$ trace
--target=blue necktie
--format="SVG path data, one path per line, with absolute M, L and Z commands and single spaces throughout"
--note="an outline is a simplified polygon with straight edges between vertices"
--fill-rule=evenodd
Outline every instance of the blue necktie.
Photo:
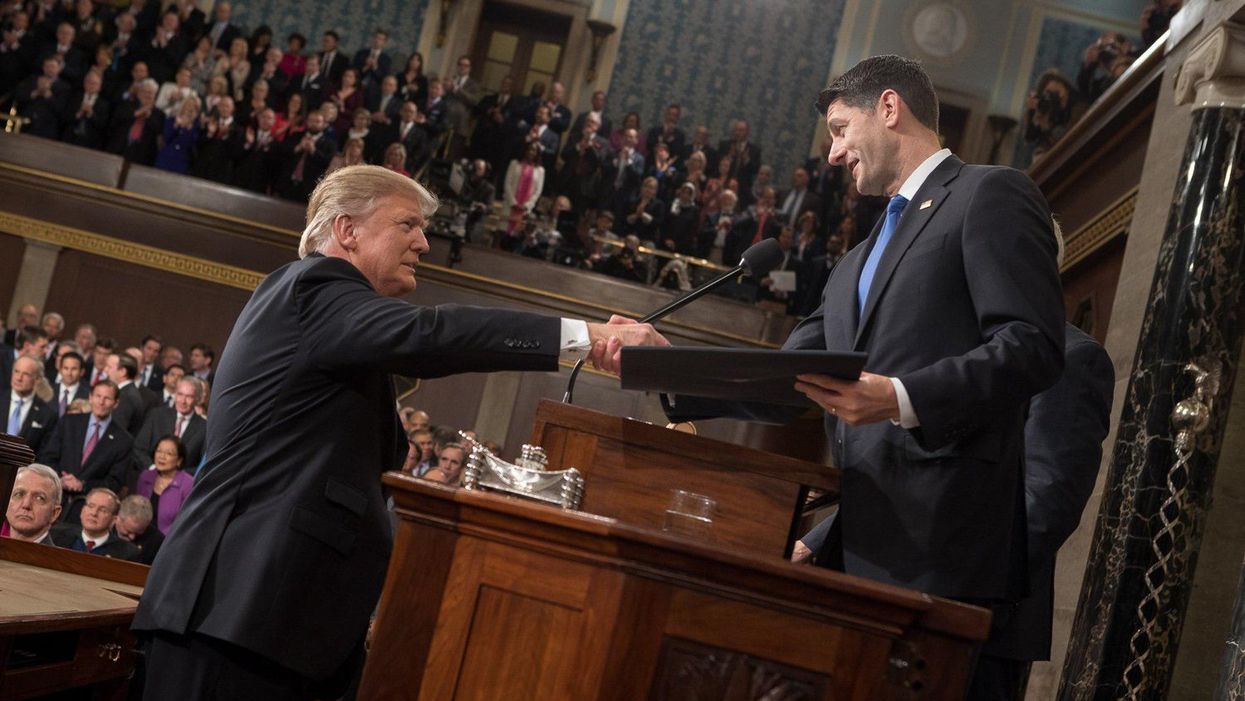
M 897 195 L 891 198 L 886 211 L 885 220 L 877 240 L 862 269 L 858 283 L 858 312 L 862 316 L 872 282 L 881 258 L 897 226 L 904 208 L 908 202 L 907 198 Z
M 19 435 L 21 427 L 21 412 L 25 399 L 19 398 L 8 422 L 7 432 L 11 435 Z

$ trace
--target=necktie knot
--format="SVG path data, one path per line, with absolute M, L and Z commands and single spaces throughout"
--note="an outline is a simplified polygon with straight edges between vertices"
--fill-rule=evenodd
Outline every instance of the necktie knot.
M 887 215 L 900 215 L 908 203 L 909 200 L 901 195 L 896 195 L 890 199 L 887 208 Z

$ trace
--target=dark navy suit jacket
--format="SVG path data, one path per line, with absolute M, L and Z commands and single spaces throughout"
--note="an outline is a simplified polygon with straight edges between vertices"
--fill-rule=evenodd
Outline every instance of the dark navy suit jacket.
M 902 380 L 921 425 L 909 431 L 886 421 L 854 427 L 825 417 L 835 464 L 842 469 L 840 518 L 842 525 L 844 566 L 847 573 L 947 597 L 984 601 L 1017 601 L 1026 594 L 1027 565 L 1023 482 L 1023 423 L 1029 398 L 1056 382 L 1063 366 L 1064 314 L 1050 213 L 1042 194 L 1026 175 L 1010 168 L 967 165 L 952 155 L 937 166 L 907 206 L 880 261 L 862 314 L 858 314 L 857 285 L 864 262 L 878 236 L 880 226 L 831 271 L 820 308 L 798 325 L 783 347 L 868 352 L 866 371 Z M 793 410 L 763 405 L 741 405 L 679 397 L 669 414 L 675 420 L 726 415 L 769 421 L 794 419 Z
M 522 312 L 457 306 L 423 307 L 378 295 L 357 268 L 342 259 L 314 255 L 282 267 L 262 281 L 234 325 L 213 384 L 205 463 L 152 568 L 134 623 L 135 629 L 202 634 L 235 644 L 313 679 L 326 679 L 359 651 L 384 581 L 392 540 L 380 475 L 401 465 L 408 448 L 396 411 L 391 372 L 423 378 L 477 371 L 557 369 L 561 320 Z

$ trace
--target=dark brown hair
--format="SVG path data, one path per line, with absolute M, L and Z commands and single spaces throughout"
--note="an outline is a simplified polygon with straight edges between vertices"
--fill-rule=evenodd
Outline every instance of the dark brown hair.
M 824 117 L 830 105 L 838 100 L 851 107 L 872 110 L 883 91 L 891 89 L 898 93 L 921 124 L 937 133 L 939 112 L 938 100 L 931 80 L 917 61 L 896 55 L 884 55 L 864 59 L 832 82 L 829 87 L 820 93 L 816 106 L 818 113 Z

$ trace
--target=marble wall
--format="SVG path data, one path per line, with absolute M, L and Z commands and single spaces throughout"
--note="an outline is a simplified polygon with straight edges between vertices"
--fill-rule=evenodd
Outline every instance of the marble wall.
M 631 0 L 610 89 L 610 110 L 616 125 L 627 111 L 638 111 L 644 130 L 659 123 L 663 107 L 673 100 L 682 103 L 684 130 L 690 132 L 699 123 L 708 126 L 715 141 L 727 137 L 730 123 L 739 117 L 749 120 L 754 140 L 761 145 L 763 162 L 774 166 L 778 182 L 785 185 L 785 173 L 804 159 L 810 147 L 809 135 L 819 122 L 812 106 L 819 91 L 824 88 L 839 29 L 844 0 L 790 0 L 780 3 L 747 0 L 719 0 L 713 3 L 690 0 Z

